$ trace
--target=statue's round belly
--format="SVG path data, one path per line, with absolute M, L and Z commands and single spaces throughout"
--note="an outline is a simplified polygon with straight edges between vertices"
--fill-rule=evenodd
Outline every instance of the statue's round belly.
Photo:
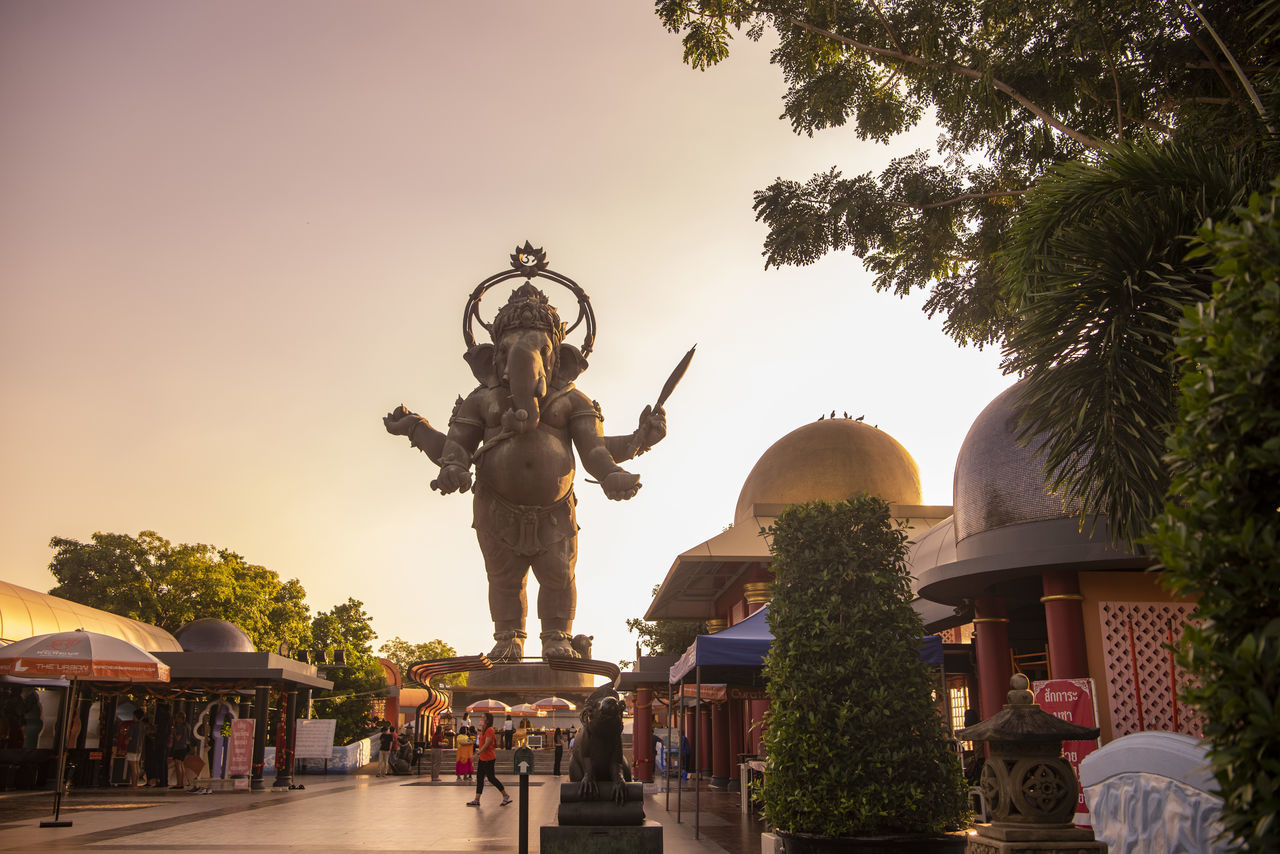
M 477 478 L 480 484 L 496 491 L 508 501 L 516 504 L 530 506 L 548 506 L 562 499 L 571 490 L 575 469 L 574 455 L 568 439 L 540 429 L 530 434 L 516 436 L 500 442 L 482 456 L 477 466 Z

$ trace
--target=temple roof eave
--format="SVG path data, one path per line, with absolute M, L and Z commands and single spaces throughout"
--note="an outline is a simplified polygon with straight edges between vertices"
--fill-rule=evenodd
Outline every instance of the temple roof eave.
M 1151 559 L 1110 545 L 1101 533 L 1092 538 L 1080 530 L 1079 520 L 1072 517 L 1023 523 L 969 536 L 958 543 L 954 559 L 931 566 L 912 566 L 917 595 L 930 601 L 958 607 L 998 584 L 1060 570 L 1089 571 L 1140 570 L 1151 566 Z
M 767 565 L 771 560 L 769 539 L 764 533 L 786 506 L 781 504 L 756 504 L 748 521 L 735 524 L 713 537 L 685 551 L 676 557 L 645 614 L 644 619 L 706 620 L 719 616 L 715 611 L 716 602 L 732 584 L 754 565 Z M 891 504 L 893 518 L 909 521 L 916 531 L 950 515 L 951 506 Z

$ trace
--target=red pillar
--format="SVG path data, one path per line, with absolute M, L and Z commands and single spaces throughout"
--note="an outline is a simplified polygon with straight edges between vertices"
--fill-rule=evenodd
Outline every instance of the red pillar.
M 711 708 L 712 751 L 711 762 L 712 784 L 723 789 L 728 785 L 730 765 L 729 746 L 729 722 L 728 701 L 715 703 Z
M 1040 601 L 1044 604 L 1049 650 L 1049 666 L 1052 678 L 1087 678 L 1089 674 L 1086 652 L 1082 607 L 1083 597 L 1079 592 L 1078 576 L 1076 572 L 1054 572 L 1044 574 L 1042 581 L 1044 594 Z
M 745 726 L 743 718 L 744 702 L 731 700 L 728 704 L 727 715 L 727 721 L 729 742 L 728 751 L 730 790 L 735 791 L 737 786 L 731 781 L 739 781 L 740 775 L 739 756 L 745 752 L 744 747 Z
M 985 720 L 1001 710 L 1006 703 L 1012 669 L 1008 636 L 1008 622 L 1003 598 L 991 596 L 976 598 L 974 622 L 981 719 Z
M 652 734 L 653 730 L 652 705 L 653 691 L 648 688 L 641 688 L 636 691 L 633 731 L 633 755 L 632 766 L 634 779 L 644 782 L 652 782 L 654 778 L 654 754 Z
M 711 771 L 711 711 L 710 704 L 703 703 L 697 724 L 698 728 L 697 751 L 697 768 L 700 774 Z

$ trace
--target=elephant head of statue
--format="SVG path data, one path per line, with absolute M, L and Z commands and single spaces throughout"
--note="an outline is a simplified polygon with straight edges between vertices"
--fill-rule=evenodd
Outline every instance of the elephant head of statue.
M 587 366 L 587 359 L 578 348 L 564 341 L 566 328 L 545 294 L 529 281 L 512 292 L 510 299 L 499 311 L 491 326 L 493 343 L 475 344 L 470 347 L 465 357 L 478 379 L 489 387 L 506 389 L 509 393 L 507 409 L 501 414 L 503 429 L 516 433 L 530 432 L 538 427 L 542 404 L 548 394 L 574 380 Z

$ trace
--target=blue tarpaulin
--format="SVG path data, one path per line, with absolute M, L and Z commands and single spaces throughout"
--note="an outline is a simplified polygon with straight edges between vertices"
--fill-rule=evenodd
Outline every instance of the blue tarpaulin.
M 676 663 L 669 670 L 669 682 L 677 683 L 697 666 L 761 666 L 773 640 L 767 621 L 768 606 L 733 626 L 714 634 L 699 635 Z M 941 638 L 934 636 L 921 638 L 921 659 L 926 665 L 941 666 L 943 662 L 943 648 Z

